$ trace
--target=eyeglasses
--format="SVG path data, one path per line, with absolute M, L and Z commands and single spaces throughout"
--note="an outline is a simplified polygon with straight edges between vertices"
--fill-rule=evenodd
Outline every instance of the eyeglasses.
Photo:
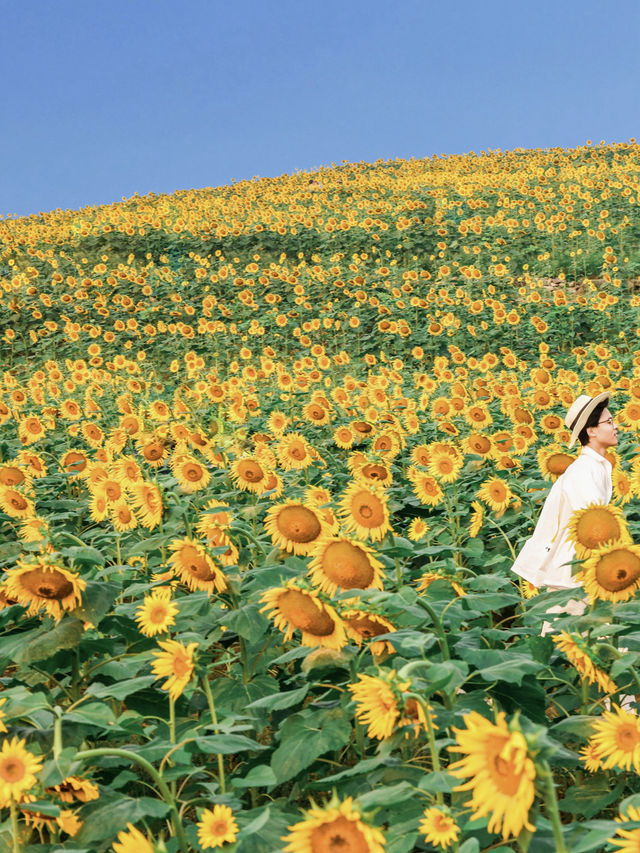
M 598 425 L 602 424 L 606 424 L 613 425 L 614 423 L 614 421 L 612 417 L 609 417 L 609 418 L 602 421 L 598 422 Z

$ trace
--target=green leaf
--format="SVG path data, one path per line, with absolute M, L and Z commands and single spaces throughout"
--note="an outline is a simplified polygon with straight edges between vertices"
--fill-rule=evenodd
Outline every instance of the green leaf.
M 221 618 L 222 623 L 229 629 L 250 642 L 255 644 L 267 631 L 270 625 L 264 614 L 259 613 L 259 606 L 256 604 L 249 604 L 237 610 L 231 611 L 226 611 Z
M 3 716 L 8 720 L 12 720 L 22 718 L 29 718 L 32 713 L 43 710 L 49 710 L 51 706 L 45 694 L 41 692 L 32 692 L 22 686 L 18 686 L 2 691 L 2 697 L 6 699 L 6 703 L 2 707 Z
M 480 849 L 480 844 L 477 838 L 469 838 L 461 845 L 459 849 L 459 853 L 479 853 Z
M 407 782 L 400 782 L 396 784 L 384 786 L 372 791 L 359 796 L 360 803 L 364 810 L 395 805 L 415 797 L 415 788 Z
M 104 566 L 105 562 L 105 557 L 102 552 L 90 546 L 70 546 L 61 550 L 61 554 L 76 563 L 83 563 L 91 565 L 95 565 Z
M 54 655 L 61 650 L 76 647 L 84 632 L 82 621 L 68 616 L 52 629 L 43 628 L 41 633 L 35 637 L 20 650 L 14 653 L 13 658 L 15 662 L 24 665 L 46 659 Z
M 455 785 L 459 783 L 459 780 L 451 774 L 445 771 L 434 771 L 425 775 L 419 782 L 418 787 L 423 790 L 430 792 L 440 792 L 451 793 Z
M 159 549 L 171 539 L 171 534 L 164 534 L 151 537 L 143 541 L 128 549 L 127 553 L 127 557 L 143 555 L 153 550 Z
M 61 751 L 57 758 L 51 759 L 44 764 L 39 776 L 40 785 L 44 788 L 59 784 L 64 779 L 71 774 L 71 768 L 73 764 L 77 749 L 72 746 Z
M 195 739 L 195 745 L 198 750 L 207 754 L 232 754 L 248 750 L 259 751 L 268 748 L 251 739 L 242 735 L 232 734 L 221 734 L 201 737 Z
M 341 708 L 329 709 L 321 709 L 310 707 L 303 711 L 287 718 L 280 729 L 280 744 L 273 754 L 271 764 L 279 784 L 293 778 L 320 756 L 331 750 L 339 749 L 347 743 L 351 734 L 351 724 Z
M 95 808 L 83 814 L 84 823 L 80 831 L 74 838 L 74 844 L 81 846 L 112 838 L 129 823 L 136 824 L 148 817 L 161 818 L 169 812 L 169 806 L 161 800 L 145 796 L 134 798 L 124 797 L 120 795 L 109 796 L 104 793 L 96 803 Z
M 119 585 L 108 582 L 103 582 L 89 581 L 86 588 L 82 594 L 82 604 L 74 610 L 74 615 L 78 618 L 91 623 L 96 627 L 104 616 L 109 613 L 116 598 L 120 591 Z
M 601 853 L 608 838 L 613 837 L 621 825 L 613 821 L 595 820 L 579 824 L 574 824 L 574 827 L 579 827 L 578 832 L 576 834 L 580 840 L 576 841 L 572 839 L 570 845 L 571 853 Z
M 532 659 L 529 655 L 521 654 L 512 650 L 478 649 L 460 648 L 459 652 L 462 657 L 477 667 L 481 677 L 488 682 L 500 680 L 511 682 L 520 685 L 524 676 L 528 674 L 534 674 L 540 671 L 543 667 L 541 663 Z
M 65 722 L 72 722 L 95 726 L 100 728 L 115 727 L 115 717 L 110 706 L 102 702 L 90 702 L 92 703 L 83 704 L 71 711 L 67 712 L 63 718 Z
M 260 709 L 269 711 L 282 710 L 290 707 L 302 701 L 306 696 L 310 688 L 310 684 L 304 684 L 301 688 L 270 696 L 263 697 L 249 704 L 246 709 Z
M 232 783 L 233 787 L 240 788 L 247 788 L 270 787 L 276 785 L 277 781 L 274 773 L 270 766 L 266 765 L 257 765 L 251 769 L 245 777 L 241 778 L 233 778 Z
M 625 786 L 624 780 L 620 780 L 615 787 L 611 788 L 607 779 L 588 777 L 578 786 L 573 786 L 569 788 L 563 799 L 559 801 L 558 805 L 561 811 L 581 816 L 589 819 L 595 816 L 613 802 L 617 800 Z
M 85 694 L 100 698 L 113 698 L 121 702 L 130 695 L 151 685 L 157 678 L 153 675 L 149 675 L 129 679 L 111 684 L 105 684 L 98 682 L 91 683 Z

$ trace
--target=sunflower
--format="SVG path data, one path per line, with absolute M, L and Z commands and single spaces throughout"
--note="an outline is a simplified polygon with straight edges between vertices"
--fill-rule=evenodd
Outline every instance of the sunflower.
M 371 739 L 386 740 L 399 728 L 406 725 L 426 727 L 423 708 L 411 698 L 402 696 L 410 686 L 410 680 L 400 681 L 395 670 L 390 670 L 377 677 L 359 674 L 357 683 L 347 686 L 356 704 L 355 717 L 363 725 L 367 726 L 367 734 Z
M 81 431 L 84 439 L 92 448 L 96 449 L 102 446 L 105 437 L 103 431 L 98 424 L 91 422 L 86 422 L 82 424 Z
M 391 472 L 387 466 L 381 463 L 368 462 L 358 468 L 356 472 L 356 478 L 366 483 L 369 482 L 373 484 L 377 484 L 384 487 L 390 486 L 393 478 Z
M 576 457 L 566 452 L 560 446 L 552 445 L 552 446 L 540 448 L 537 455 L 538 466 L 543 477 L 548 480 L 554 481 L 567 470 L 568 467 L 575 461 Z
M 300 470 L 309 467 L 313 461 L 312 449 L 302 434 L 293 432 L 286 434 L 281 438 L 276 447 L 276 453 L 280 467 L 284 470 Z
M 634 495 L 637 491 L 637 485 L 636 481 L 631 479 L 627 473 L 623 471 L 620 467 L 615 467 L 612 472 L 613 490 L 619 505 L 627 503 Z
M 46 428 L 41 419 L 35 416 L 31 416 L 19 421 L 18 432 L 20 440 L 23 446 L 27 446 L 36 442 L 45 437 L 46 433 Z
M 358 538 L 363 539 L 369 538 L 373 541 L 378 541 L 384 538 L 385 534 L 391 530 L 387 500 L 379 487 L 368 486 L 355 482 L 347 486 L 340 503 L 340 514 L 344 520 L 346 531 L 355 533 Z
M 317 401 L 311 401 L 302 407 L 302 417 L 311 424 L 318 426 L 322 426 L 331 422 L 331 412 Z
M 18 467 L 9 465 L 0 466 L 0 486 L 9 487 L 13 488 L 22 484 L 29 485 L 29 481 L 25 472 Z
M 221 847 L 226 843 L 233 843 L 237 837 L 238 827 L 230 807 L 225 805 L 217 804 L 211 809 L 205 809 L 202 814 L 200 820 L 197 824 L 199 842 L 204 849 Z
M 458 839 L 459 833 L 459 829 L 452 816 L 441 809 L 442 808 L 431 807 L 424 810 L 424 815 L 419 825 L 419 832 L 423 835 L 428 843 L 438 847 L 445 848 L 449 846 Z
M 601 717 L 593 723 L 594 734 L 589 738 L 589 746 L 593 748 L 593 756 L 601 760 L 603 769 L 608 769 L 616 767 L 629 771 L 633 769 L 636 774 L 640 771 L 640 719 L 636 713 L 631 713 L 614 704 L 612 711 L 605 711 Z
M 411 452 L 411 459 L 413 463 L 427 467 L 430 461 L 430 450 L 428 445 L 424 444 L 420 444 L 413 448 Z
M 603 768 L 602 767 L 602 761 L 598 754 L 598 745 L 587 743 L 588 744 L 580 749 L 580 757 L 586 769 L 593 773 Z
M 506 724 L 504 712 L 499 712 L 495 724 L 474 711 L 464 715 L 465 729 L 453 729 L 457 743 L 448 750 L 460 753 L 464 756 L 449 766 L 448 772 L 459 778 L 472 777 L 466 782 L 453 790 L 472 790 L 471 800 L 465 803 L 473 809 L 472 820 L 489 816 L 488 832 L 502 832 L 503 841 L 510 835 L 517 837 L 524 828 L 532 832 L 536 829 L 527 819 L 535 797 L 535 766 L 529 755 L 526 741 L 521 731 L 510 731 Z
M 109 503 L 106 497 L 103 493 L 97 493 L 92 495 L 89 504 L 90 516 L 93 521 L 99 522 L 107 518 L 109 511 Z
M 501 515 L 508 507 L 514 496 L 508 484 L 503 480 L 498 477 L 492 477 L 482 483 L 476 495 L 483 501 L 496 513 Z
M 5 513 L 13 518 L 25 519 L 33 516 L 35 511 L 33 502 L 16 489 L 3 486 L 0 489 L 0 507 Z
M 423 592 L 435 581 L 444 580 L 451 584 L 457 596 L 461 596 L 465 595 L 464 588 L 457 581 L 445 574 L 437 571 L 425 572 L 418 580 L 418 591 Z
M 154 853 L 154 848 L 144 835 L 130 823 L 127 823 L 126 829 L 118 833 L 117 841 L 112 844 L 114 853 Z
M 271 537 L 273 544 L 291 553 L 298 555 L 308 555 L 314 548 L 325 530 L 322 518 L 319 511 L 312 505 L 302 503 L 298 501 L 288 501 L 281 504 L 276 504 L 267 511 L 264 521 L 265 528 Z
M 142 434 L 136 438 L 136 446 L 147 464 L 154 468 L 159 468 L 163 464 L 169 453 L 169 449 L 165 441 L 162 437 L 148 434 Z
M 89 461 L 87 455 L 82 451 L 71 449 L 64 453 L 60 461 L 60 466 L 62 470 L 69 474 L 71 479 L 82 478 Z
M 136 611 L 135 620 L 138 624 L 140 632 L 145 636 L 150 637 L 168 630 L 175 622 L 175 618 L 179 609 L 177 605 L 171 601 L 171 588 L 163 587 L 152 591 L 149 596 L 145 596 L 143 603 Z
M 423 505 L 432 506 L 436 506 L 442 502 L 444 495 L 441 487 L 435 478 L 425 472 L 421 472 L 414 469 L 409 469 L 408 476 L 413 486 L 413 490 L 416 496 Z
M 429 527 L 426 522 L 422 517 L 414 517 L 409 526 L 407 534 L 408 538 L 412 541 L 418 542 L 426 536 L 429 530 Z
M 428 468 L 430 474 L 439 480 L 444 483 L 451 483 L 457 480 L 463 464 L 463 458 L 451 454 L 445 451 L 431 450 Z
M 163 511 L 163 506 L 162 499 L 159 488 L 153 483 L 145 481 L 133 483 L 131 490 L 134 506 L 137 511 L 137 515 L 142 526 L 152 529 L 159 525 L 162 519 Z
M 200 517 L 197 523 L 196 529 L 206 538 L 206 533 L 208 529 L 212 528 L 227 530 L 233 522 L 234 517 L 227 503 L 212 499 L 206 503 L 203 509 L 203 513 Z
M 246 457 L 232 461 L 230 468 L 230 473 L 235 486 L 244 491 L 248 491 L 257 494 L 262 493 L 264 489 L 267 473 L 258 460 L 252 457 Z
M 142 480 L 143 476 L 140 466 L 132 457 L 122 456 L 113 463 L 113 472 L 114 478 L 126 488 L 129 489 Z
M 13 569 L 7 571 L 3 585 L 3 590 L 7 596 L 27 608 L 27 613 L 31 615 L 44 610 L 57 621 L 61 619 L 64 612 L 74 610 L 81 602 L 81 593 L 86 587 L 85 581 L 62 567 L 40 561 L 33 562 L 22 561 Z
M 283 412 L 276 410 L 272 411 L 267 419 L 267 429 L 276 436 L 281 435 L 286 429 L 289 424 L 290 420 Z
M 632 544 L 623 544 L 613 543 L 594 552 L 583 563 L 581 571 L 575 575 L 576 580 L 583 583 L 585 591 L 591 600 L 628 601 L 640 586 L 640 546 Z
M 0 803 L 7 804 L 11 799 L 18 800 L 37 783 L 36 774 L 42 770 L 42 761 L 27 750 L 25 741 L 15 736 L 12 740 L 5 739 L 0 750 Z
M 332 596 L 340 589 L 383 589 L 382 563 L 376 559 L 372 550 L 362 543 L 343 536 L 324 538 L 318 542 L 312 553 L 313 557 L 309 564 L 308 575 L 311 581 L 320 591 Z
M 353 445 L 356 439 L 356 433 L 348 426 L 340 426 L 333 432 L 333 441 L 336 446 L 342 449 L 350 449 Z
M 353 798 L 349 797 L 340 803 L 335 794 L 331 801 L 323 808 L 314 806 L 306 812 L 305 819 L 288 827 L 290 833 L 281 839 L 288 844 L 283 849 L 284 853 L 328 853 L 335 851 L 351 851 L 359 853 L 384 853 L 385 841 L 383 833 L 377 828 L 371 826 L 361 820 L 359 811 L 353 807 Z
M 162 690 L 167 690 L 174 701 L 180 696 L 191 679 L 194 668 L 193 654 L 198 645 L 194 642 L 185 646 L 178 642 L 171 639 L 157 642 L 161 650 L 153 653 L 152 669 L 157 678 L 167 677 L 167 681 L 161 686 Z
M 126 531 L 135 529 L 138 525 L 138 521 L 134 511 L 124 500 L 109 507 L 109 518 L 114 528 L 118 533 L 122 533 Z
M 475 538 L 481 530 L 484 518 L 484 510 L 482 504 L 476 500 L 471 502 L 472 515 L 470 520 L 469 535 L 470 538 Z
M 360 647 L 364 641 L 373 640 L 369 644 L 369 649 L 374 657 L 387 653 L 393 653 L 394 649 L 389 641 L 375 639 L 376 637 L 396 631 L 396 627 L 388 620 L 378 613 L 355 606 L 352 598 L 344 602 L 346 609 L 340 613 L 348 636 Z
M 210 594 L 226 590 L 227 584 L 225 575 L 216 565 L 204 546 L 197 541 L 189 538 L 172 540 L 168 545 L 172 555 L 169 562 L 182 581 L 186 583 L 191 590 L 204 590 Z
M 347 642 L 344 626 L 340 617 L 332 606 L 320 600 L 316 592 L 303 589 L 296 585 L 295 579 L 291 579 L 284 587 L 279 587 L 268 590 L 262 595 L 260 600 L 264 605 L 259 612 L 267 612 L 277 628 L 283 632 L 285 642 L 291 639 L 294 630 L 300 629 L 302 646 L 320 646 L 340 650 Z
M 569 540 L 574 543 L 577 559 L 583 559 L 589 556 L 591 552 L 615 542 L 629 544 L 631 540 L 623 513 L 617 506 L 592 503 L 586 507 L 573 513 L 569 522 L 568 533 Z
M 65 803 L 80 802 L 88 802 L 99 798 L 99 789 L 95 784 L 81 777 L 73 776 L 69 776 L 59 783 L 45 790 L 48 793 L 56 796 Z
M 597 683 L 600 689 L 605 693 L 610 694 L 618 692 L 618 688 L 608 675 L 594 662 L 587 644 L 580 634 L 571 634 L 561 630 L 560 634 L 552 636 L 553 641 L 560 651 L 564 653 L 582 677 L 587 679 L 590 684 Z
M 461 445 L 465 453 L 487 457 L 491 456 L 494 452 L 494 447 L 491 438 L 483 433 L 479 432 L 472 432 L 462 440 Z
M 207 468 L 191 456 L 181 455 L 177 457 L 175 455 L 171 461 L 171 469 L 174 476 L 177 480 L 182 491 L 188 494 L 192 494 L 206 488 L 211 478 L 211 476 Z

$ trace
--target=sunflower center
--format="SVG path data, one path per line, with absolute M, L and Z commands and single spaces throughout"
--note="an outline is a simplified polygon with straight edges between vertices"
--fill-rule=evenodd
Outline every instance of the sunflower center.
M 365 837 L 354 821 L 349 821 L 344 815 L 340 816 L 320 826 L 314 828 L 310 836 L 310 850 L 314 853 L 367 853 L 371 849 Z
M 202 477 L 202 470 L 200 466 L 193 465 L 186 467 L 183 471 L 184 476 L 191 482 L 195 482 L 199 481 Z
M 382 501 L 374 495 L 367 492 L 359 492 L 353 497 L 352 504 L 352 516 L 365 527 L 371 528 L 379 526 L 384 523 L 384 507 Z
M 0 776 L 6 783 L 15 783 L 19 781 L 24 777 L 26 770 L 24 763 L 18 757 L 10 757 L 0 764 Z
M 635 725 L 622 725 L 617 729 L 616 738 L 619 748 L 626 752 L 629 751 L 633 751 L 640 739 Z
M 627 588 L 637 581 L 640 576 L 640 558 L 627 549 L 621 548 L 604 555 L 598 562 L 595 573 L 598 584 L 605 589 L 611 591 L 619 591 Z
M 248 460 L 243 460 L 238 467 L 238 472 L 241 478 L 248 482 L 258 482 L 264 478 L 264 473 L 261 467 L 258 463 Z
M 144 447 L 143 454 L 145 458 L 152 461 L 156 461 L 162 457 L 164 450 L 164 446 L 159 443 L 152 443 Z
M 330 544 L 325 551 L 322 560 L 322 567 L 325 575 L 340 586 L 347 589 L 351 588 L 366 589 L 372 582 L 374 578 L 374 571 L 365 552 L 350 542 L 341 541 Z
M 151 608 L 149 615 L 149 619 L 152 623 L 157 624 L 161 624 L 165 621 L 167 614 L 167 609 L 165 605 L 161 604 L 157 604 Z
M 612 540 L 618 539 L 621 533 L 620 525 L 615 517 L 605 508 L 595 508 L 585 512 L 580 519 L 576 528 L 576 537 L 581 545 L 593 550 L 603 543 Z
M 59 572 L 54 569 L 48 571 L 41 568 L 37 568 L 22 575 L 20 579 L 21 585 L 25 588 L 33 595 L 42 598 L 53 600 L 61 600 L 69 595 L 73 592 L 73 584 Z
M 219 820 L 212 823 L 210 827 L 211 832 L 215 835 L 221 837 L 227 834 L 227 822 L 223 820 Z
M 315 513 L 310 509 L 302 505 L 284 506 L 277 516 L 277 525 L 279 532 L 289 540 L 300 543 L 306 543 L 315 540 L 321 532 L 321 524 Z
M 560 475 L 571 465 L 574 460 L 573 457 L 568 454 L 562 453 L 555 453 L 548 458 L 546 465 L 548 472 L 554 475 Z
M 17 493 L 13 493 L 10 498 L 10 503 L 12 507 L 18 510 L 22 510 L 27 507 L 27 503 L 24 497 Z
M 172 667 L 174 675 L 178 678 L 182 678 L 188 675 L 191 669 L 190 663 L 186 655 L 178 653 L 173 656 Z
M 284 617 L 297 628 L 314 635 L 321 636 L 328 636 L 334 632 L 335 624 L 333 620 L 312 597 L 300 590 L 290 589 L 278 597 L 278 608 Z
M 13 486 L 18 485 L 25 480 L 25 475 L 20 469 L 13 467 L 5 467 L 0 470 L 0 483 L 1 483 L 7 486 Z
M 388 627 L 368 616 L 357 616 L 349 618 L 344 618 L 349 627 L 366 639 L 381 635 L 389 631 Z
M 214 577 L 214 573 L 204 557 L 199 553 L 195 547 L 188 545 L 181 549 L 180 554 L 180 559 L 182 564 L 191 575 L 201 580 L 209 580 Z
M 495 755 L 492 766 L 492 775 L 496 785 L 502 793 L 509 796 L 513 796 L 517 793 L 520 782 L 520 775 L 515 773 L 512 762 L 506 760 L 499 755 Z

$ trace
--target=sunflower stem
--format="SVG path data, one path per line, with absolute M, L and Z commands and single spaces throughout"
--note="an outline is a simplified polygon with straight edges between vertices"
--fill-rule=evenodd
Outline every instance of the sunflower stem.
M 21 853 L 21 849 L 18 832 L 18 818 L 16 802 L 13 796 L 10 799 L 10 806 L 12 830 L 12 845 L 13 853 Z
M 422 598 L 417 598 L 416 603 L 424 609 L 430 616 L 434 626 L 442 654 L 444 660 L 450 660 L 450 654 L 445 632 L 441 620 L 432 606 Z
M 86 761 L 94 758 L 110 756 L 120 757 L 137 764 L 149 774 L 156 784 L 162 798 L 170 808 L 172 817 L 173 834 L 177 839 L 181 853 L 189 853 L 189 849 L 175 799 L 171 794 L 161 775 L 152 764 L 140 756 L 127 750 L 114 748 L 97 748 L 78 752 L 75 757 L 77 761 Z
M 429 704 L 418 693 L 409 693 L 408 695 L 412 698 L 422 707 L 426 719 L 427 731 L 429 750 L 431 755 L 433 771 L 440 772 L 441 768 L 435 738 L 435 734 Z M 444 805 L 444 799 L 442 791 L 436 791 L 436 801 L 438 805 Z
M 544 761 L 540 763 L 544 771 L 542 775 L 546 789 L 545 808 L 550 819 L 554 836 L 556 853 L 567 853 L 563 838 L 562 829 L 556 794 L 555 786 L 552 773 L 548 762 Z
M 56 761 L 63 749 L 62 734 L 62 719 L 63 711 L 57 704 L 54 708 L 54 727 L 53 750 L 53 756 Z
M 169 696 L 169 729 L 170 741 L 173 746 L 176 742 L 175 729 L 175 701 L 172 696 Z M 176 792 L 176 783 L 174 779 L 170 783 L 170 788 L 172 796 L 175 798 Z
M 207 699 L 214 729 L 215 734 L 219 733 L 217 716 L 214 702 L 208 677 L 205 673 L 201 678 Z M 217 756 L 218 770 L 218 779 L 221 793 L 226 793 L 226 787 L 224 767 L 224 762 L 222 754 L 218 752 Z

